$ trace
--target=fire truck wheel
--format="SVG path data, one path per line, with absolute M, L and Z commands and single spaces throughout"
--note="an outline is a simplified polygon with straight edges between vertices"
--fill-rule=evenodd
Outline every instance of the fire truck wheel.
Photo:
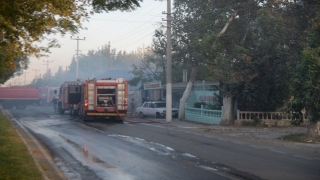
M 74 109 L 73 110 L 73 114 L 71 115 L 76 116 L 78 113 L 78 111 Z
M 119 117 L 115 117 L 113 118 L 116 122 L 121 123 L 125 122 L 124 121 L 123 118 Z
M 17 101 L 15 104 L 16 109 L 17 109 L 21 110 L 26 109 L 27 105 L 27 103 L 23 101 Z
M 2 107 L 5 109 L 11 109 L 15 106 L 14 105 L 12 102 L 8 101 L 3 101 L 2 103 Z
M 143 113 L 141 111 L 140 114 L 139 114 L 141 118 L 144 118 L 145 117 Z

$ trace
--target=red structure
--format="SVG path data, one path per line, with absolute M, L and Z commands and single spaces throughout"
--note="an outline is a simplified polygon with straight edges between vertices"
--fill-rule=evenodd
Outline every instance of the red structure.
M 120 118 L 126 116 L 127 111 L 128 107 L 128 82 L 120 78 L 116 79 L 103 79 L 99 80 L 93 79 L 88 79 L 84 81 L 78 81 L 66 82 L 60 86 L 59 95 L 58 111 L 62 115 L 67 109 L 70 115 L 77 115 L 83 119 L 84 121 L 93 119 L 95 117 L 107 117 L 119 120 L 123 120 Z
M 54 96 L 54 90 L 58 90 L 56 91 L 59 92 L 59 87 L 55 87 L 43 86 L 45 87 L 41 87 L 37 88 L 39 89 L 40 100 L 42 105 L 49 104 L 50 104 Z
M 40 99 L 39 90 L 36 88 L 16 87 L 3 87 L 5 88 L 0 88 L 0 104 L 1 102 L 3 108 L 6 109 L 11 109 L 14 107 L 17 109 L 26 109 L 27 106 L 31 104 L 35 104 L 39 105 L 40 103 Z

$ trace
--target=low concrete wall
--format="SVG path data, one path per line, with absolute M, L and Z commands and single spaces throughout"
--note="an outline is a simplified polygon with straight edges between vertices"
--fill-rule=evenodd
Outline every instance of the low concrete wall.
M 291 124 L 291 120 L 289 120 L 285 119 L 287 120 L 261 120 L 260 124 L 258 125 L 265 126 L 269 126 L 267 127 L 276 126 L 292 126 Z M 234 123 L 235 126 L 243 126 L 243 123 L 246 122 L 253 122 L 253 120 L 236 120 Z M 305 119 L 304 122 L 300 125 L 305 126 L 309 123 L 308 122 L 307 119 L 306 121 Z

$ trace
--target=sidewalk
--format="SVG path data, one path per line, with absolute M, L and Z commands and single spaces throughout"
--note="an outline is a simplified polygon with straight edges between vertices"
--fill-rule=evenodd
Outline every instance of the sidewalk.
M 258 142 L 264 144 L 284 145 L 288 146 L 301 148 L 302 147 L 309 150 L 314 151 L 320 152 L 320 142 L 307 142 L 303 143 L 284 141 L 279 138 L 286 135 L 297 134 L 303 134 L 307 133 L 308 129 L 306 126 L 300 127 L 302 126 L 297 127 L 293 126 L 287 127 L 269 127 L 257 126 L 259 127 L 249 126 L 241 127 L 237 126 L 233 126 L 211 125 L 198 123 L 186 120 L 173 119 L 172 123 L 168 124 L 176 128 L 183 129 L 190 132 L 199 134 L 207 136 L 223 136 L 228 138 L 252 142 Z M 165 121 L 165 119 L 161 119 L 161 121 Z

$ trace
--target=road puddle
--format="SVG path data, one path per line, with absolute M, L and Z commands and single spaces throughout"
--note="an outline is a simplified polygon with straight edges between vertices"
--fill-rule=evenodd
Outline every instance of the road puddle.
M 105 168 L 115 168 L 115 167 L 111 165 L 97 157 L 90 153 L 89 152 L 87 148 L 80 145 L 63 136 L 59 134 L 59 136 L 69 144 L 71 145 L 79 151 L 82 151 L 83 153 L 83 158 L 87 163 L 92 164 L 92 163 L 96 163 Z

